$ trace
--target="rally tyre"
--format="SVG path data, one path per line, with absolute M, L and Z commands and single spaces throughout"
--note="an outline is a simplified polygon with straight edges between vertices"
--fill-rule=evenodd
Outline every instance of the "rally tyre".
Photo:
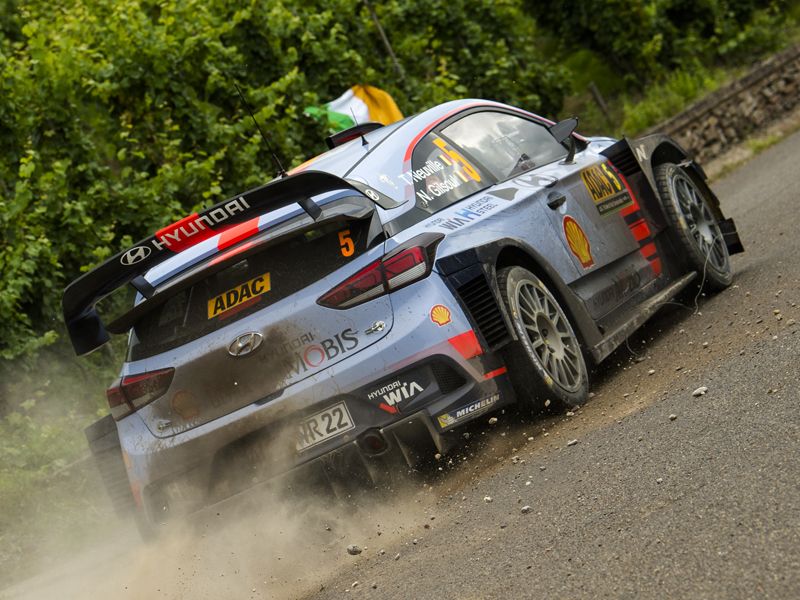
M 536 411 L 546 408 L 557 411 L 577 406 L 585 402 L 588 395 L 589 383 L 588 371 L 579 340 L 567 315 L 557 300 L 547 287 L 537 276 L 522 267 L 514 266 L 498 271 L 498 285 L 503 300 L 507 308 L 519 340 L 508 346 L 506 356 L 510 376 L 520 403 L 529 405 Z
M 136 508 L 123 458 L 115 422 L 110 414 L 84 428 L 84 432 L 93 460 L 116 514 L 120 517 L 126 518 L 136 510 Z
M 671 162 L 656 167 L 654 171 L 659 194 L 676 243 L 684 255 L 689 268 L 697 271 L 701 287 L 708 291 L 718 291 L 728 287 L 733 279 L 729 254 L 721 231 L 704 191 L 696 184 L 685 170 Z

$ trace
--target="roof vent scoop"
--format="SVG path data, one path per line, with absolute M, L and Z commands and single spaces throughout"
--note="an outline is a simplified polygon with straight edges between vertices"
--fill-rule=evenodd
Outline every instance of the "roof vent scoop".
M 336 133 L 324 139 L 329 149 L 332 149 L 356 138 L 378 129 L 384 126 L 383 124 L 376 122 L 365 122 Z

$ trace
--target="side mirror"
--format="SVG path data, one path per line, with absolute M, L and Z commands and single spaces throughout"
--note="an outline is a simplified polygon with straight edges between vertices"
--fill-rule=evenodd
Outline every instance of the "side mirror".
M 573 164 L 576 147 L 575 141 L 572 134 L 577 127 L 579 122 L 577 117 L 572 117 L 551 125 L 548 129 L 558 143 L 568 142 L 568 153 L 562 164 Z

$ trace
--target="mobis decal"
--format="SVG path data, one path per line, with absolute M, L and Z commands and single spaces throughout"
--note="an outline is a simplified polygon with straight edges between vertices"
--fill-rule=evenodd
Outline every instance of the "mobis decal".
M 359 344 L 359 340 L 354 330 L 347 328 L 329 338 L 324 339 L 301 348 L 291 355 L 292 367 L 291 375 L 300 375 L 317 368 L 341 355 L 345 354 L 355 349 Z
M 619 177 L 607 163 L 602 164 L 588 168 L 581 172 L 581 177 L 600 215 L 608 215 L 631 205 L 633 201 L 630 195 L 624 187 Z
M 313 343 L 315 340 L 314 334 L 309 331 L 286 342 L 280 343 L 281 344 L 270 343 L 268 348 L 266 348 L 266 354 L 273 357 L 282 354 L 293 353 Z
M 591 253 L 591 247 L 587 236 L 584 231 L 575 219 L 568 215 L 563 218 L 563 229 L 566 240 L 570 249 L 579 261 L 583 268 L 588 269 L 594 265 L 594 260 Z

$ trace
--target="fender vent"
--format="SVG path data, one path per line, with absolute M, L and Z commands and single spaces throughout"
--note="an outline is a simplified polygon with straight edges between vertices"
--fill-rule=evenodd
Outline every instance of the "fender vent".
M 497 299 L 490 288 L 485 276 L 481 275 L 456 288 L 456 290 L 485 340 L 490 349 L 509 339 L 508 331 L 504 320 L 497 303 Z
M 431 369 L 439 389 L 441 393 L 446 394 L 456 390 L 464 384 L 467 380 L 457 370 L 445 362 L 438 361 L 431 364 Z
M 609 147 L 601 153 L 608 158 L 619 171 L 627 178 L 642 171 L 626 139 L 622 140 Z

